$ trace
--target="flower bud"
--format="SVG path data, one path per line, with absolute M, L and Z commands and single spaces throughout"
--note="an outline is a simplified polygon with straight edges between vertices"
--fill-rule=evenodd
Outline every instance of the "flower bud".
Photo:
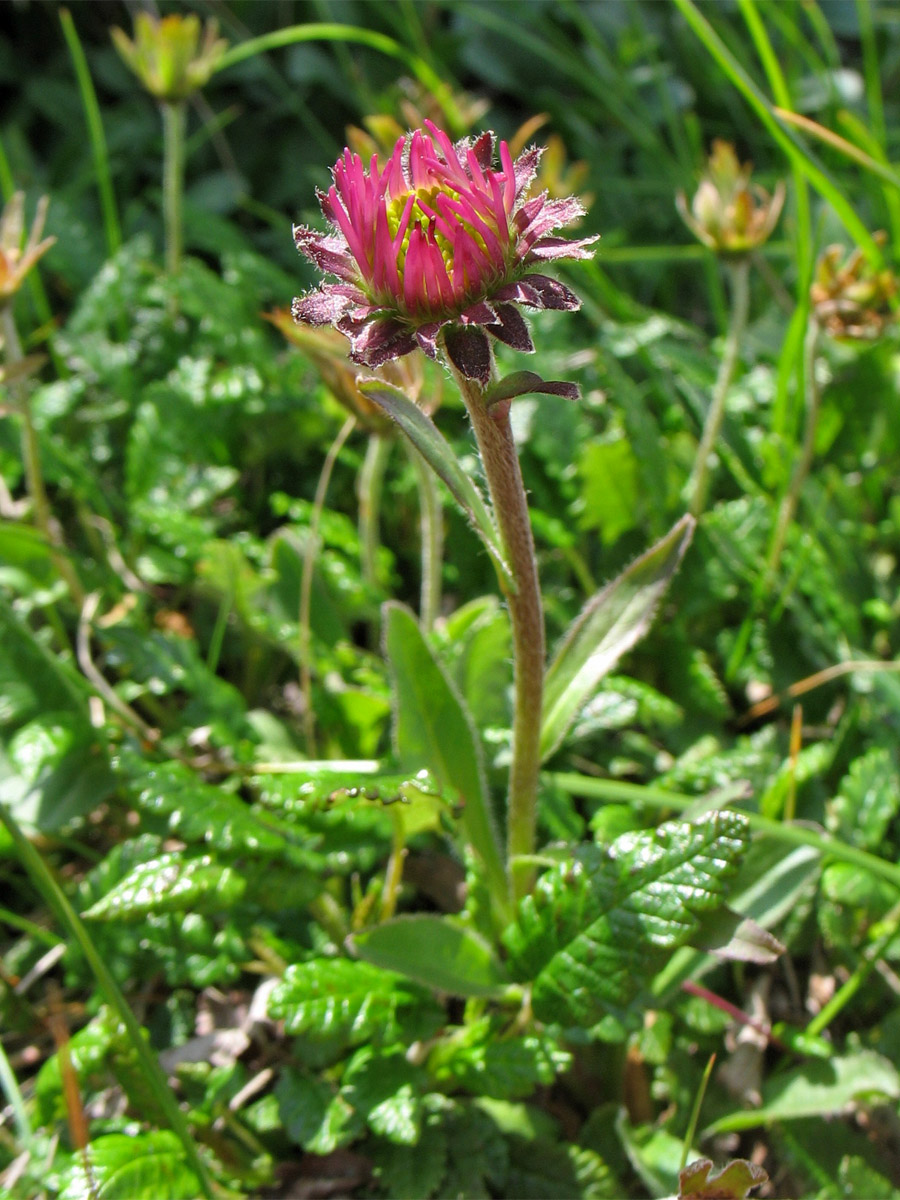
M 889 269 L 874 267 L 859 248 L 847 253 L 843 246 L 837 244 L 827 247 L 818 260 L 810 293 L 816 320 L 836 340 L 873 340 L 878 338 L 895 315 L 894 301 L 898 291 L 896 275 Z M 879 245 L 885 244 L 886 235 L 881 230 L 873 236 Z
M 228 47 L 228 40 L 217 38 L 218 24 L 213 18 L 206 22 L 202 30 L 199 18 L 193 14 L 186 15 L 174 14 L 161 19 L 141 10 L 135 17 L 133 41 L 119 27 L 111 30 L 113 41 L 121 56 L 151 94 L 165 103 L 179 103 L 207 83 Z
M 760 246 L 768 239 L 775 227 L 783 205 L 785 194 L 784 185 L 780 180 L 771 196 L 761 187 L 750 182 L 752 163 L 740 164 L 732 144 L 716 138 L 707 166 L 689 209 L 683 191 L 676 196 L 676 204 L 681 217 L 699 240 L 718 254 L 731 257 L 743 256 Z

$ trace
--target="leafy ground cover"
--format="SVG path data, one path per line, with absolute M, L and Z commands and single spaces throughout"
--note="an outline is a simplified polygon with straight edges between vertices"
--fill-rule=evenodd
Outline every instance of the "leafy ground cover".
M 168 51 L 148 54 L 157 26 L 117 5 L 6 5 L 0 23 L 3 375 L 0 384 L 0 1090 L 0 1195 L 25 1198 L 328 1197 L 892 1197 L 900 1194 L 900 820 L 897 560 L 900 522 L 895 259 L 900 243 L 897 86 L 900 30 L 887 3 L 700 3 L 238 2 L 166 7 Z M 472 437 L 472 382 L 417 351 L 366 383 L 339 334 L 294 324 L 288 306 L 319 282 L 292 244 L 291 223 L 323 229 L 316 195 L 345 144 L 369 152 L 429 119 L 456 138 L 490 128 L 516 152 L 545 144 L 537 189 L 586 201 L 574 239 L 602 235 L 593 257 L 555 268 L 583 307 L 532 314 L 533 356 L 498 346 L 499 384 L 477 393 L 502 425 L 508 405 L 535 538 L 549 653 L 531 758 L 540 768 L 535 836 L 506 810 L 522 751 L 515 576 L 498 496 Z

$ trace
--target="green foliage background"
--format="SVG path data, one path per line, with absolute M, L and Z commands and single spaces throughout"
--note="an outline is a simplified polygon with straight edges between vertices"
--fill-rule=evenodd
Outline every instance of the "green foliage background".
M 802 353 L 811 267 L 825 246 L 885 228 L 887 265 L 900 250 L 900 25 L 888 0 L 740 0 L 736 3 L 243 0 L 195 5 L 233 44 L 299 23 L 334 22 L 393 38 L 396 55 L 331 37 L 273 49 L 217 72 L 189 113 L 183 269 L 162 272 L 160 114 L 111 46 L 109 27 L 131 24 L 125 5 L 76 3 L 70 12 L 99 103 L 121 236 L 104 215 L 61 5 L 28 1 L 0 11 L 0 186 L 51 197 L 47 230 L 58 240 L 14 305 L 26 352 L 47 355 L 29 397 L 54 514 L 94 611 L 80 615 L 27 513 L 18 419 L 0 418 L 0 469 L 10 497 L 0 519 L 0 796 L 37 854 L 0 832 L 3 1196 L 290 1195 L 298 1180 L 337 1176 L 354 1196 L 664 1196 L 676 1193 L 684 1144 L 719 1161 L 754 1153 L 772 1177 L 763 1196 L 894 1196 L 900 1187 L 898 974 L 900 680 L 897 675 L 900 441 L 896 328 L 863 347 L 821 338 L 815 368 L 822 399 L 812 464 L 775 570 L 766 570 L 778 511 L 800 453 L 806 396 Z M 728 277 L 678 220 L 674 194 L 693 191 L 713 138 L 730 139 L 766 190 L 788 181 L 786 212 L 751 268 L 751 307 L 715 464 L 710 502 L 651 632 L 604 680 L 546 766 L 539 813 L 542 882 L 501 938 L 472 859 L 458 853 L 458 778 L 465 773 L 498 809 L 508 757 L 509 633 L 489 558 L 447 496 L 443 618 L 428 639 L 398 606 L 383 614 L 397 642 L 380 642 L 383 602 L 419 603 L 416 474 L 397 446 L 388 466 L 376 584 L 361 573 L 356 487 L 367 435 L 355 431 L 337 460 L 317 535 L 313 508 L 323 460 L 346 415 L 308 362 L 262 316 L 314 283 L 292 245 L 290 222 L 318 223 L 316 199 L 351 125 L 398 108 L 421 61 L 450 86 L 486 101 L 482 124 L 506 138 L 540 112 L 591 205 L 580 232 L 603 234 L 596 260 L 566 269 L 583 311 L 535 317 L 536 371 L 581 384 L 582 403 L 526 397 L 513 405 L 553 645 L 594 591 L 665 534 L 686 509 L 684 496 L 729 323 Z M 730 907 L 776 935 L 787 951 L 774 965 L 717 961 L 705 914 L 726 890 Z M 319 766 L 306 768 L 298 618 L 303 550 L 318 536 L 310 638 Z M 472 474 L 475 449 L 450 381 L 429 370 L 425 389 L 444 393 L 436 421 Z M 447 729 L 408 690 L 422 678 L 465 735 L 424 765 L 420 747 Z M 863 158 L 773 117 L 774 102 L 853 142 Z M 385 925 L 391 854 L 409 849 L 397 910 L 412 926 Z M 690 1116 L 710 1054 L 719 1055 L 697 1126 Z M 91 1172 L 80 1155 L 73 1089 L 90 1130 Z M 761 1049 L 733 1008 L 775 1032 Z M 159 1089 L 152 1058 L 159 1055 L 175 1090 Z M 122 994 L 147 1033 L 122 1023 Z M 703 814 L 729 803 L 749 815 L 715 818 Z

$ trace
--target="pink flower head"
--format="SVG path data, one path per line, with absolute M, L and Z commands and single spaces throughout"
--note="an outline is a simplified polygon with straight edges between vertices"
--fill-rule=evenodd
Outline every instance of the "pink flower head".
M 300 225 L 293 228 L 296 245 L 316 266 L 336 279 L 294 300 L 292 311 L 296 321 L 316 325 L 332 324 L 350 339 L 350 359 L 372 368 L 419 348 L 435 358 L 441 336 L 452 360 L 462 372 L 486 384 L 491 369 L 490 335 L 522 352 L 535 349 L 517 303 L 535 309 L 577 310 L 578 297 L 560 282 L 532 269 L 537 265 L 560 258 L 585 259 L 594 236 L 568 242 L 552 232 L 584 215 L 576 198 L 550 199 L 546 193 L 527 199 L 542 150 L 533 147 L 513 161 L 506 142 L 499 143 L 500 170 L 493 169 L 494 137 L 490 132 L 455 143 L 429 120 L 424 128 L 400 139 L 384 166 L 374 154 L 366 171 L 359 156 L 346 149 L 334 167 L 332 186 L 318 198 L 332 231 L 324 234 Z

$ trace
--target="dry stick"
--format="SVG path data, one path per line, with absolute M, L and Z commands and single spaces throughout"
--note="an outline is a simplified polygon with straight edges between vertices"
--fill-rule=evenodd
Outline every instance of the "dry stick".
M 316 490 L 307 541 L 303 556 L 299 617 L 300 651 L 300 681 L 304 704 L 303 721 L 307 753 L 312 758 L 316 758 L 315 737 L 315 717 L 312 702 L 311 639 L 310 618 L 313 575 L 316 555 L 319 548 L 318 530 L 333 469 L 341 450 L 356 424 L 356 417 L 352 415 L 347 418 L 325 457 Z
M 746 327 L 749 308 L 749 258 L 742 257 L 730 265 L 732 300 L 731 317 L 725 347 L 716 380 L 712 400 L 707 415 L 689 487 L 689 513 L 697 517 L 705 507 L 710 481 L 710 458 L 720 432 L 725 413 L 725 402 L 738 360 L 741 340 Z
M 481 387 L 475 382 L 457 373 L 457 380 L 474 430 L 495 515 L 516 589 L 504 587 L 512 625 L 514 672 L 514 716 L 507 817 L 507 848 L 513 902 L 529 892 L 534 868 L 515 860 L 534 853 L 545 649 L 543 611 L 528 506 L 508 412 L 487 409 Z

